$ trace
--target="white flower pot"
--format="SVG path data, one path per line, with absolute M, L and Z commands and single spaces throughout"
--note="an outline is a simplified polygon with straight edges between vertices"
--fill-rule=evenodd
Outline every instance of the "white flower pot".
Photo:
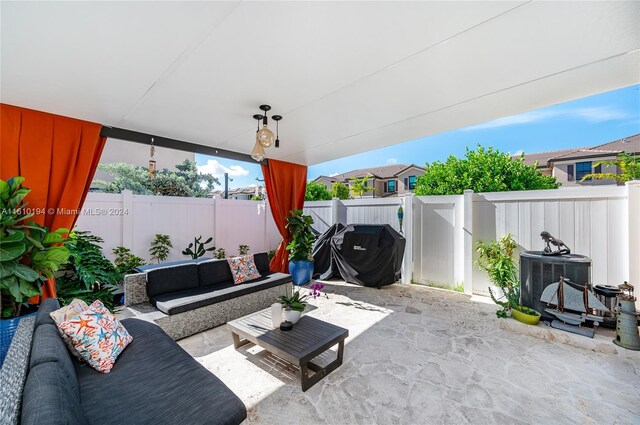
M 302 312 L 293 310 L 284 310 L 284 316 L 285 320 L 290 322 L 294 324 L 298 322 L 301 316 Z

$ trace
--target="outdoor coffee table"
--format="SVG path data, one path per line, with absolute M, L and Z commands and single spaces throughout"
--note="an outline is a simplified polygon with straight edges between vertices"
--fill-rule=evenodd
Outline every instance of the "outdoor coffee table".
M 348 330 L 309 316 L 302 316 L 290 332 L 272 328 L 272 323 L 270 309 L 266 309 L 227 323 L 231 331 L 235 349 L 249 343 L 254 343 L 269 352 L 291 363 L 300 367 L 302 388 L 304 392 L 341 365 L 343 360 L 344 342 L 348 335 Z M 313 363 L 312 359 L 328 350 L 338 343 L 338 351 L 336 360 L 323 367 Z M 309 369 L 314 373 L 309 377 Z

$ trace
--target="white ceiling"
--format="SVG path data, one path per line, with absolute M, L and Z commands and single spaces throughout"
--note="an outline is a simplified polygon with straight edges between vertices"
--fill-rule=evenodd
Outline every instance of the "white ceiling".
M 640 2 L 113 2 L 1 2 L 1 102 L 245 153 L 251 152 L 256 123 L 251 117 L 262 103 L 270 103 L 274 112 L 285 116 L 280 127 L 281 149 L 267 149 L 267 156 L 309 165 L 622 87 L 640 83 Z

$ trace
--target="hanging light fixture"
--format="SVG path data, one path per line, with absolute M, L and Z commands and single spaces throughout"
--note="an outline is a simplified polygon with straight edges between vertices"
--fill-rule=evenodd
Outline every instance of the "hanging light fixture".
M 151 179 L 155 178 L 156 174 L 157 167 L 156 166 L 156 161 L 153 159 L 155 151 L 154 140 L 153 136 L 151 139 L 150 150 L 150 157 L 148 166 L 149 176 Z
M 272 109 L 270 105 L 260 105 L 259 109 L 265 113 L 253 115 L 253 118 L 258 121 L 258 126 L 256 134 L 256 142 L 251 154 L 252 158 L 257 161 L 260 162 L 266 158 L 265 148 L 269 148 L 275 143 L 275 147 L 278 148 L 280 142 L 278 136 L 274 135 L 272 131 L 268 127 L 268 121 L 267 112 Z M 276 133 L 278 133 L 278 123 L 283 117 L 279 115 L 273 115 L 272 118 L 276 123 Z

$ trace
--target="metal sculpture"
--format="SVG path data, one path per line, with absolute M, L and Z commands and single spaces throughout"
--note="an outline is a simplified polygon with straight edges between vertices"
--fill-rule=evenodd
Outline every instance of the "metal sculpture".
M 570 248 L 561 240 L 556 238 L 546 231 L 542 231 L 540 235 L 546 244 L 546 245 L 542 252 L 543 255 L 567 255 L 571 253 Z M 556 248 L 554 249 L 552 248 L 552 244 Z

